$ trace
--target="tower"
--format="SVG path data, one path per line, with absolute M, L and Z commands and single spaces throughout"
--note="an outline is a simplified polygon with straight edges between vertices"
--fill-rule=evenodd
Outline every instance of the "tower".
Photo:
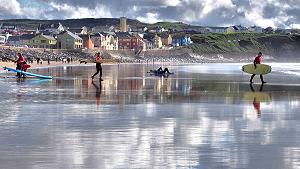
M 123 32 L 127 32 L 127 18 L 125 17 L 121 17 L 120 20 L 120 31 Z

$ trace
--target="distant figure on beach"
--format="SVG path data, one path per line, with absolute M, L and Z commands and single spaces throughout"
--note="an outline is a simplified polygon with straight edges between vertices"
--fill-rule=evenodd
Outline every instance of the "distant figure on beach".
M 260 117 L 261 117 L 260 103 L 260 99 L 258 97 L 254 97 L 253 101 L 253 105 L 255 109 L 257 112 L 257 116 Z M 253 87 L 252 83 L 251 82 L 250 87 L 252 92 L 256 92 L 255 91 Z M 262 83 L 260 87 L 259 93 L 260 92 L 262 92 L 263 88 L 263 84 L 265 83 Z
M 253 64 L 254 62 L 254 66 L 256 70 L 257 64 L 261 64 L 262 60 L 262 52 L 259 52 L 257 56 L 255 58 Z M 260 78 L 262 83 L 266 83 L 263 79 L 262 73 L 261 75 L 260 73 Z M 254 73 L 251 77 L 250 82 L 251 83 L 253 83 L 253 79 L 255 75 Z
M 16 54 L 18 55 L 18 60 L 16 61 L 17 65 L 16 69 L 18 70 L 25 71 L 26 73 L 27 69 L 31 66 L 26 63 L 25 58 L 21 53 Z M 17 73 L 17 77 L 20 78 L 21 78 L 22 74 L 21 73 Z M 23 73 L 23 77 L 25 77 L 25 76 Z
M 40 58 L 37 58 L 36 60 L 38 65 L 40 62 Z
M 94 78 L 100 71 L 100 81 L 103 81 L 102 76 L 102 65 L 101 67 L 102 55 L 101 57 L 100 52 L 97 52 L 95 55 L 96 70 L 96 73 L 90 78 L 94 79 Z
M 162 67 L 161 67 L 156 70 L 150 70 L 149 74 L 150 73 L 159 74 L 165 74 L 166 73 L 171 74 L 171 73 L 168 68 L 162 69 Z

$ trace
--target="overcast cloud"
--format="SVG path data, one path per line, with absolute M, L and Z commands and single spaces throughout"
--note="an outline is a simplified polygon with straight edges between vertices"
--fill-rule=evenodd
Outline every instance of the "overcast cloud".
M 268 26 L 286 28 L 300 28 L 300 0 L 0 0 L 0 19 L 22 18 L 39 19 L 58 19 L 81 18 L 87 18 L 116 17 L 125 16 L 132 19 L 137 19 L 143 22 L 153 23 L 160 21 L 180 21 L 190 24 L 212 26 L 224 26 L 240 24 L 247 26 L 257 25 L 264 27 Z

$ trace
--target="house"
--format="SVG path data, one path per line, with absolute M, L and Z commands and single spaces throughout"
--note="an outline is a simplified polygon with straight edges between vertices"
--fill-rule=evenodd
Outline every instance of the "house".
M 56 35 L 64 31 L 65 29 L 65 27 L 60 23 L 56 24 L 52 23 L 53 24 L 40 24 L 38 28 L 38 31 L 41 33 L 49 35 L 54 35 L 52 34 Z
M 87 27 L 84 26 L 80 28 L 71 28 L 67 30 L 77 35 L 87 35 L 88 34 L 88 30 Z
M 226 33 L 227 27 L 207 27 L 207 30 L 208 28 L 210 32 L 215 33 Z
M 239 25 L 234 25 L 236 26 L 231 26 L 226 29 L 226 33 L 238 33 L 236 32 L 243 33 L 248 32 L 248 29 L 246 27 Z
M 145 45 L 146 45 L 146 49 L 154 49 L 154 44 L 153 40 L 144 39 Z
M 226 31 L 226 33 L 234 33 L 238 32 L 238 28 L 235 26 L 229 26 Z
M 170 34 L 166 33 L 163 33 L 160 35 L 162 43 L 163 46 L 167 46 L 172 45 L 172 36 Z
M 263 32 L 263 28 L 258 26 L 252 26 L 248 28 L 248 32 L 258 33 L 262 33 Z
M 274 33 L 274 29 L 272 27 L 268 27 L 264 29 L 263 32 L 266 33 L 270 33 L 268 34 Z
M 6 23 L 4 23 L 0 25 L 0 29 L 2 30 L 6 30 L 15 31 L 17 30 L 17 27 L 14 25 Z
M 100 35 L 100 48 L 106 50 L 118 50 L 119 47 L 118 42 L 118 38 L 115 33 L 111 32 L 101 32 Z
M 118 38 L 118 45 L 119 49 L 141 49 L 141 47 L 144 51 L 146 49 L 146 45 L 142 37 L 138 34 L 135 35 L 131 35 L 127 32 L 117 32 L 116 35 Z
M 153 43 L 153 48 L 162 48 L 163 45 L 162 38 L 155 33 L 156 34 L 150 33 L 146 34 L 144 34 L 143 37 L 143 39 Z
M 90 35 L 90 37 L 94 45 L 94 48 L 100 48 L 101 46 L 101 34 L 99 33 L 94 34 Z
M 156 33 L 153 39 L 154 41 L 154 48 L 162 48 L 163 44 L 161 38 L 162 37 L 159 37 Z
M 31 39 L 30 45 L 35 48 L 45 48 L 52 49 L 56 48 L 56 46 L 57 40 L 52 36 L 40 34 L 36 36 Z
M 127 32 L 117 32 L 116 35 L 117 36 L 119 41 L 118 42 L 118 48 L 121 49 L 132 49 L 132 39 L 131 35 Z
M 82 38 L 81 38 L 73 33 L 69 31 L 64 31 L 58 35 L 57 36 L 57 48 L 60 49 L 81 49 L 83 46 L 83 42 Z
M 178 34 L 173 36 L 172 45 L 176 47 L 181 46 L 187 46 L 192 43 L 192 42 L 189 36 L 185 34 Z
M 36 37 L 35 36 L 34 34 L 23 34 L 22 36 L 21 34 L 20 40 L 22 45 L 30 45 L 31 43 L 32 38 Z
M 9 36 L 7 40 L 7 44 L 15 46 L 17 46 L 21 45 L 21 43 L 20 36 Z
M 0 44 L 2 44 L 6 43 L 6 36 L 4 35 L 0 35 Z
M 90 35 L 89 35 L 83 34 L 85 35 L 79 35 L 80 39 L 81 37 L 83 41 L 83 48 L 89 49 L 93 49 L 94 48 L 94 44 L 92 40 L 91 39 Z

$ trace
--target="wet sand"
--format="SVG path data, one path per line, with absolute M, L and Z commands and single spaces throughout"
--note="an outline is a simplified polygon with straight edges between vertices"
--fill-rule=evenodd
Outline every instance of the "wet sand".
M 1 110 L 0 115 L 0 168 L 92 168 L 237 168 L 271 168 L 275 169 L 288 168 L 297 168 L 300 162 L 298 153 L 300 145 L 299 132 L 300 118 L 299 114 L 300 102 L 300 64 L 272 64 L 274 72 L 264 77 L 268 83 L 262 86 L 259 81 L 259 77 L 255 77 L 255 83 L 251 87 L 248 83 L 250 76 L 239 71 L 242 64 L 200 64 L 167 66 L 175 74 L 168 77 L 149 76 L 146 72 L 162 65 L 128 64 L 103 65 L 103 73 L 104 81 L 100 83 L 98 79 L 91 81 L 90 77 L 95 71 L 93 66 L 83 65 L 74 67 L 70 66 L 53 67 L 32 70 L 41 74 L 50 74 L 56 77 L 52 80 L 26 79 L 0 79 Z

